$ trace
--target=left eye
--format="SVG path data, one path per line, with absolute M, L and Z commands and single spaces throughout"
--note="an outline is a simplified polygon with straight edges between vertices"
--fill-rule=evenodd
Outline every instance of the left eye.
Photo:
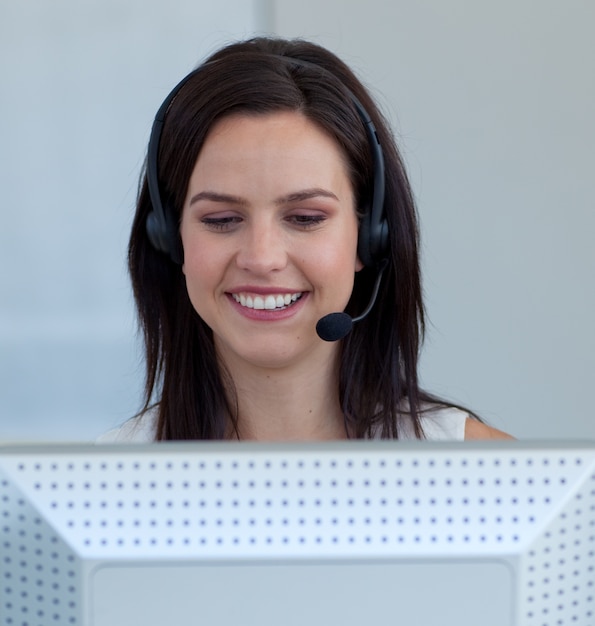
M 305 227 L 310 227 L 318 225 L 322 223 L 326 218 L 324 215 L 317 214 L 315 215 L 298 215 L 293 215 L 288 219 L 298 226 Z

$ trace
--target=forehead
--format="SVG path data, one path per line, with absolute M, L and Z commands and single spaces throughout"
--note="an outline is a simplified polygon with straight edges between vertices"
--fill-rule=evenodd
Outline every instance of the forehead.
M 252 150 L 255 157 L 267 149 L 284 149 L 294 153 L 315 149 L 327 152 L 329 158 L 336 158 L 344 162 L 346 161 L 343 151 L 336 140 L 324 129 L 299 111 L 279 111 L 265 114 L 255 114 L 239 113 L 226 116 L 217 121 L 209 131 L 199 155 L 199 160 L 205 152 L 213 153 L 219 151 L 245 149 Z
M 331 184 L 352 187 L 344 154 L 337 141 L 318 125 L 301 113 L 293 110 L 264 114 L 237 114 L 226 116 L 213 125 L 206 138 L 195 165 L 190 182 L 191 187 L 196 184 L 236 186 L 249 179 L 256 184 L 270 184 L 270 179 L 275 178 L 278 184 L 286 183 L 292 185 Z

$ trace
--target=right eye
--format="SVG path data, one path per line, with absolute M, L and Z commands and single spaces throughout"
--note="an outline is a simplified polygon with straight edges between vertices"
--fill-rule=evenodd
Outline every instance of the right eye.
M 226 231 L 230 230 L 237 224 L 241 222 L 241 218 L 238 216 L 233 216 L 211 217 L 206 216 L 206 217 L 201 218 L 201 222 L 210 230 L 219 231 Z

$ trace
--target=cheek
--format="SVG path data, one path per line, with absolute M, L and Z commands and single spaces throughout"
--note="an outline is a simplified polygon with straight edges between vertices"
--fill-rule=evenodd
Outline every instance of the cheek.
M 357 219 L 354 214 L 353 220 L 350 220 L 346 226 L 344 234 L 343 255 L 343 262 L 349 267 L 352 272 L 360 271 L 363 267 L 363 265 L 359 258 L 357 253 L 359 233 L 359 225 Z
M 320 278 L 320 283 L 325 282 L 328 289 L 329 281 L 334 292 L 341 292 L 348 297 L 351 293 L 355 273 L 364 267 L 357 257 L 357 224 L 348 225 L 331 238 L 326 239 L 322 245 L 316 249 L 316 254 L 307 257 L 305 251 L 302 252 L 304 261 L 308 266 L 312 276 Z
M 222 262 L 220 258 L 224 253 L 221 245 L 215 245 L 206 237 L 189 229 L 186 233 L 182 224 L 181 234 L 181 238 L 184 255 L 184 262 L 182 266 L 182 271 L 188 280 L 196 280 L 200 282 L 204 280 L 208 280 Z
M 222 272 L 221 268 L 222 262 L 217 257 L 216 250 L 210 250 L 205 247 L 195 244 L 184 247 L 184 262 L 182 266 L 182 271 L 186 280 L 186 287 L 191 301 L 195 309 L 200 313 L 199 308 L 203 308 L 208 301 L 208 294 L 212 292 L 220 279 Z

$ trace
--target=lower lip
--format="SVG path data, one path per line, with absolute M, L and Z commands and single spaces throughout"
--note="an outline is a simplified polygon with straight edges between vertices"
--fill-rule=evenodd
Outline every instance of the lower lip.
M 293 316 L 303 307 L 304 303 L 308 296 L 308 293 L 303 293 L 301 297 L 293 304 L 284 308 L 271 310 L 267 309 L 256 309 L 245 307 L 236 301 L 231 294 L 227 294 L 229 301 L 234 309 L 240 313 L 244 317 L 251 320 L 268 322 L 281 321 L 289 318 Z

